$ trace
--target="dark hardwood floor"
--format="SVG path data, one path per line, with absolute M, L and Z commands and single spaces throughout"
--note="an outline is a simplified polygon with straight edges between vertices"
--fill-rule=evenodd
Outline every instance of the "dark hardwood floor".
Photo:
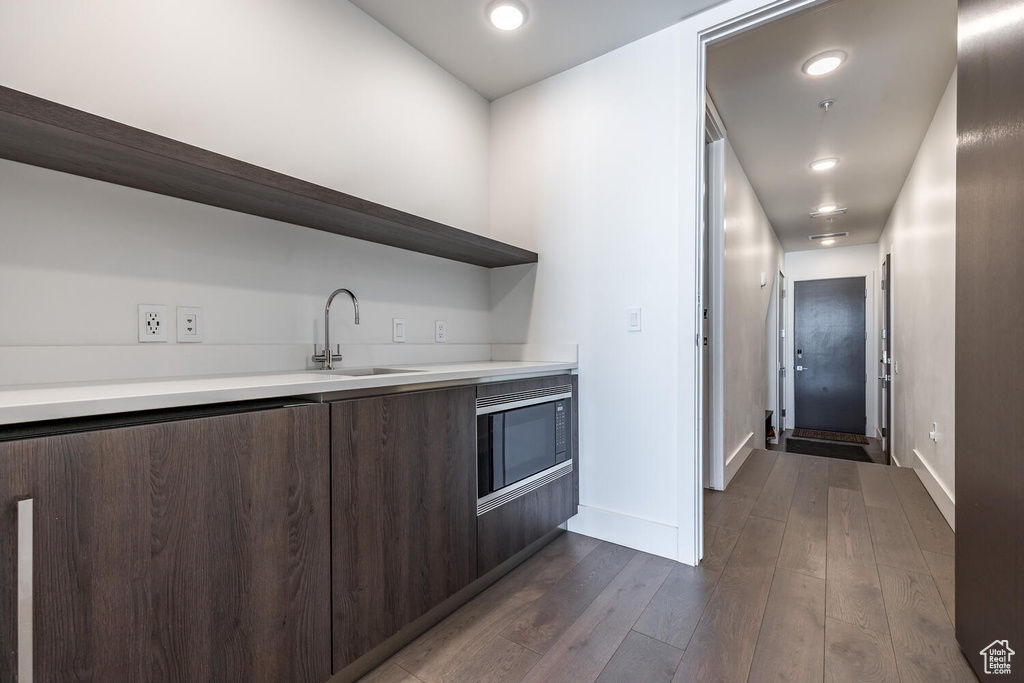
M 725 492 L 705 491 L 705 559 L 695 568 L 572 533 L 563 534 L 528 561 L 390 659 L 363 680 L 378 683 L 500 682 L 657 683 L 700 681 L 956 682 L 977 680 L 957 647 L 953 626 L 953 534 L 912 470 L 761 450 L 753 453 Z

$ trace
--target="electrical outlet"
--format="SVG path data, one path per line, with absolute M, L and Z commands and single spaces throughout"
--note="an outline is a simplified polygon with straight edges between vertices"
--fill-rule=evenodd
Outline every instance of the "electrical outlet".
M 202 309 L 193 307 L 177 307 L 177 341 L 180 343 L 198 343 L 203 341 Z
M 439 320 L 435 322 L 435 343 L 446 343 L 447 339 L 446 328 L 446 321 Z
M 404 343 L 406 340 L 406 335 L 405 319 L 397 318 L 393 318 L 393 342 L 398 343 Z
M 168 342 L 167 323 L 167 307 L 163 305 L 138 304 L 138 334 L 139 342 Z

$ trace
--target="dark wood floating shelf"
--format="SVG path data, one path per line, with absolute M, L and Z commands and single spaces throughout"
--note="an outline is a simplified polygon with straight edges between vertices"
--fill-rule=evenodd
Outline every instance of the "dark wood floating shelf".
M 362 199 L 27 94 L 0 85 L 0 157 L 6 159 L 293 224 L 485 267 L 497 267 L 538 262 L 536 253 Z

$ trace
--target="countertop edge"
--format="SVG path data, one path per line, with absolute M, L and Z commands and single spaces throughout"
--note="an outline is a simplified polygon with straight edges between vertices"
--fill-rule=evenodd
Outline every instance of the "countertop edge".
M 513 362 L 492 361 L 494 368 L 478 367 L 489 363 L 477 361 L 463 364 L 453 364 L 408 366 L 411 372 L 357 377 L 324 378 L 311 372 L 308 381 L 275 382 L 274 377 L 299 376 L 302 372 L 218 377 L 167 378 L 145 382 L 85 383 L 60 387 L 21 387 L 12 391 L 0 390 L 0 427 L 87 417 L 265 399 L 286 398 L 321 400 L 327 395 L 332 400 L 344 400 L 346 393 L 365 395 L 375 389 L 387 390 L 397 387 L 412 387 L 429 389 L 430 385 L 457 382 L 473 384 L 481 380 L 496 381 L 519 379 L 524 377 L 562 374 L 579 368 L 575 362 Z M 218 380 L 237 382 L 240 378 L 249 378 L 250 386 L 209 387 Z M 21 393 L 27 395 L 23 404 L 13 400 L 3 401 L 5 392 L 9 397 Z M 163 385 L 163 390 L 145 390 L 151 384 Z M 70 390 L 75 397 L 60 398 L 61 393 Z M 459 369 L 460 365 L 475 366 L 467 369 Z M 123 395 L 109 395 L 120 389 Z M 94 396 L 87 395 L 90 389 L 96 390 Z

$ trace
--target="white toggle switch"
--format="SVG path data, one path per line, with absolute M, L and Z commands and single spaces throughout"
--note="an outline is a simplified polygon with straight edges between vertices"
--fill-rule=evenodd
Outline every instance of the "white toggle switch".
M 642 331 L 642 313 L 641 308 L 637 307 L 632 308 L 627 308 L 627 331 Z
M 932 429 L 929 433 L 929 437 L 933 442 L 937 442 L 938 438 L 937 423 L 933 422 L 932 425 Z

